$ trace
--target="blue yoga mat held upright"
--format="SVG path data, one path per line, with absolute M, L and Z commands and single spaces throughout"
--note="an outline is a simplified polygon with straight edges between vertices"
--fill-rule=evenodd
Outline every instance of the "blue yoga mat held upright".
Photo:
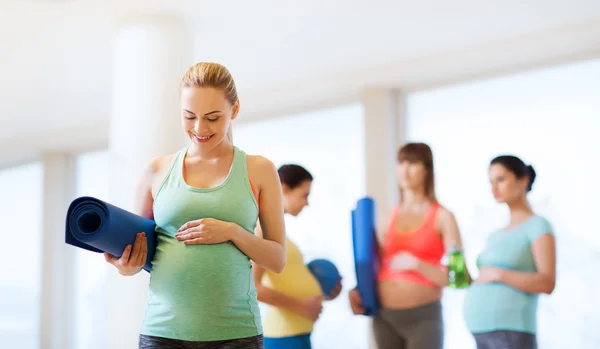
M 358 201 L 356 207 L 352 212 L 352 229 L 355 267 L 357 282 L 357 289 L 361 297 L 363 306 L 366 310 L 364 315 L 371 316 L 376 316 L 379 306 L 377 296 L 377 284 L 376 279 L 379 268 L 378 242 L 376 237 L 375 210 L 375 203 L 373 199 L 366 197 Z
M 149 272 L 156 248 L 155 222 L 92 197 L 81 197 L 72 201 L 67 211 L 65 240 L 67 244 L 97 253 L 107 252 L 115 256 L 120 257 L 126 245 L 134 243 L 136 234 L 142 232 L 146 233 L 148 252 L 144 269 Z

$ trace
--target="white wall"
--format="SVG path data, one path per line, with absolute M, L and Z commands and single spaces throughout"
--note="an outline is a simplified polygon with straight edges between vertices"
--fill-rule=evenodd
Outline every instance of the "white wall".
M 0 347 L 4 348 L 25 349 L 33 349 L 39 346 L 39 332 L 42 258 L 41 254 L 42 238 L 42 215 L 42 191 L 43 169 L 41 163 L 37 162 L 0 171 L 0 221 L 2 225 L 0 232 L 0 303 Z
M 75 248 L 74 302 L 74 308 L 75 312 L 72 325 L 72 340 L 74 344 L 74 349 L 84 348 L 89 349 L 100 349 L 106 347 L 104 323 L 105 319 L 106 293 L 106 264 L 103 255 Z M 76 180 L 75 197 L 90 196 L 109 201 L 109 151 L 99 151 L 99 152 L 85 153 L 78 156 L 75 163 Z

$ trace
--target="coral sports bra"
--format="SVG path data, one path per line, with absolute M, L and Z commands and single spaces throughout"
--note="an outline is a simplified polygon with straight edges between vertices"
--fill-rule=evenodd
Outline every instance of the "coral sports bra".
M 400 232 L 397 228 L 397 221 L 400 208 L 397 205 L 393 212 L 385 237 L 382 251 L 380 272 L 377 277 L 378 281 L 391 280 L 426 285 L 437 285 L 417 271 L 395 271 L 390 268 L 390 263 L 395 255 L 402 252 L 408 252 L 423 261 L 433 265 L 438 266 L 443 269 L 441 261 L 445 253 L 445 249 L 442 238 L 436 229 L 436 218 L 440 205 L 434 202 L 431 206 L 425 217 L 424 221 L 419 228 L 411 232 Z

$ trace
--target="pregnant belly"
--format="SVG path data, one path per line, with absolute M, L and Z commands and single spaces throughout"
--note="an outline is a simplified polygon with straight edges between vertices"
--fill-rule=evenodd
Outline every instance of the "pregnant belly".
M 520 291 L 507 285 L 499 283 L 474 283 L 468 288 L 464 301 L 464 307 L 467 312 L 492 312 L 501 309 L 524 309 L 536 300 L 534 296 Z
M 420 284 L 397 280 L 385 280 L 378 282 L 378 293 L 380 302 L 383 307 L 390 309 L 403 309 L 412 308 L 438 301 L 442 298 L 442 291 L 440 287 Z
M 289 263 L 285 268 L 284 273 L 278 274 L 267 273 L 264 283 L 268 287 L 292 297 L 305 298 L 321 295 L 322 291 L 321 287 L 317 280 L 305 265 L 301 263 Z
M 158 243 L 151 274 L 150 289 L 151 303 L 153 298 L 164 305 L 179 306 L 187 306 L 179 303 L 192 304 L 197 308 L 207 308 L 216 307 L 238 301 L 247 303 L 251 284 L 251 264 L 247 256 L 245 255 L 231 243 L 226 243 L 211 245 L 185 245 L 174 238 L 161 236 Z

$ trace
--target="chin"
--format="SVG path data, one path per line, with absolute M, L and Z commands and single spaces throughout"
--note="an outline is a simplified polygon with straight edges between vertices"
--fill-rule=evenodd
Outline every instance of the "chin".
M 292 216 L 297 217 L 298 217 L 302 210 L 297 210 L 299 211 L 295 211 L 291 213 Z
M 406 183 L 401 183 L 398 185 L 400 189 L 404 190 L 408 190 L 412 189 L 409 187 L 411 186 Z

